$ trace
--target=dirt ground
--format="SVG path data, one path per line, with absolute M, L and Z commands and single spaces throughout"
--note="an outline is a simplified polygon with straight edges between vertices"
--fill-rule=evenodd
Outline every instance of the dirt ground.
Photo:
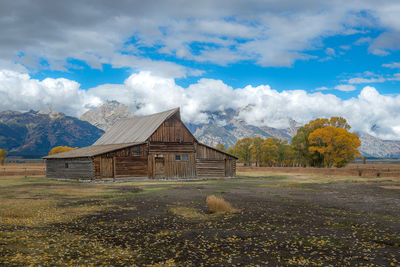
M 236 179 L 182 182 L 166 181 L 136 181 L 118 184 L 65 182 L 50 180 L 40 177 L 0 178 L 0 265 L 76 265 L 81 264 L 90 265 L 217 266 L 258 265 L 353 266 L 400 266 L 400 178 L 331 177 L 287 174 L 241 172 Z M 233 214 L 209 214 L 204 199 L 210 194 L 221 196 L 240 212 Z M 186 213 L 175 212 L 184 208 Z

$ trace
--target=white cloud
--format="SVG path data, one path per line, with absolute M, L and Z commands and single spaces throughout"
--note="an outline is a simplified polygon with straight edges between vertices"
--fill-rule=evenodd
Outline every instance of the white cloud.
M 79 87 L 80 86 L 77 82 L 62 78 L 56 79 L 47 78 L 42 81 L 31 79 L 29 75 L 11 71 L 2 70 L 0 73 L 0 110 L 15 110 L 26 111 L 31 109 L 38 110 L 55 110 L 62 111 L 68 114 L 76 116 L 81 114 L 85 109 L 85 105 L 97 105 L 101 102 L 100 98 L 90 95 Z
M 400 75 L 399 73 L 389 74 L 384 76 L 375 74 L 375 73 L 368 71 L 366 71 L 362 74 L 367 78 L 361 77 L 351 78 L 346 81 L 350 84 L 356 84 L 375 83 L 382 83 L 388 81 L 399 81 L 400 79 Z M 394 62 L 393 64 L 389 64 L 392 66 L 396 66 Z
M 399 68 L 400 70 L 400 62 L 391 62 L 393 63 L 383 64 L 382 65 L 383 67 L 392 68 Z
M 148 72 L 142 72 L 131 75 L 123 84 L 105 84 L 91 89 L 87 91 L 80 88 L 79 84 L 73 81 L 65 79 L 47 79 L 40 81 L 31 78 L 27 75 L 12 71 L 4 71 L 0 72 L 0 109 L 23 110 L 33 109 L 38 110 L 49 109 L 61 111 L 71 115 L 78 116 L 91 106 L 95 106 L 106 100 L 116 100 L 130 106 L 135 113 L 139 115 L 148 114 L 179 106 L 182 110 L 182 118 L 187 122 L 192 122 L 196 123 L 207 122 L 208 118 L 204 111 L 217 111 L 229 108 L 240 109 L 240 117 L 249 123 L 260 126 L 267 125 L 272 127 L 283 128 L 287 127 L 289 117 L 301 123 L 305 123 L 318 117 L 342 116 L 346 118 L 354 130 L 366 132 L 385 139 L 400 139 L 400 95 L 394 96 L 381 95 L 375 88 L 367 86 L 362 89 L 358 97 L 343 100 L 333 95 L 319 92 L 315 93 L 308 93 L 303 90 L 284 91 L 279 92 L 266 85 L 262 85 L 255 87 L 249 85 L 243 88 L 232 88 L 219 80 L 207 79 L 202 79 L 186 88 L 177 85 L 173 79 L 153 75 Z M 372 130 L 373 125 L 377 126 Z
M 343 84 L 335 86 L 335 89 L 338 90 L 346 92 L 348 92 L 356 90 L 356 87 L 352 85 L 348 84 Z
M 323 91 L 330 90 L 328 87 L 324 86 L 320 87 L 319 87 L 314 90 L 315 91 Z
M 334 49 L 332 48 L 327 48 L 326 47 L 325 52 L 328 56 L 334 56 L 332 57 L 336 56 L 336 53 Z
M 357 77 L 359 78 L 352 78 L 347 81 L 351 84 L 355 84 L 370 83 L 381 83 L 386 81 L 386 79 L 382 77 L 374 78 L 361 78 Z
M 363 36 L 356 44 L 368 43 L 370 52 L 383 55 L 399 48 L 399 40 L 400 24 L 398 16 L 400 5 L 399 1 L 388 1 L 380 2 L 372 0 L 358 1 L 320 1 L 298 0 L 267 1 L 257 0 L 244 3 L 238 0 L 226 1 L 205 0 L 196 2 L 190 1 L 159 0 L 149 2 L 145 1 L 115 1 L 110 9 L 109 1 L 98 1 L 94 4 L 90 1 L 49 1 L 39 0 L 37 1 L 25 1 L 23 6 L 14 1 L 4 1 L 0 10 L 0 68 L 8 68 L 15 63 L 34 69 L 47 68 L 39 63 L 44 59 L 49 63 L 49 68 L 65 71 L 68 58 L 83 60 L 94 68 L 101 68 L 102 64 L 108 63 L 116 67 L 130 67 L 138 71 L 151 69 L 152 72 L 171 77 L 182 77 L 196 73 L 176 63 L 152 59 L 140 49 L 149 47 L 155 53 L 165 53 L 176 57 L 203 62 L 210 62 L 223 65 L 242 60 L 251 60 L 262 66 L 290 66 L 297 60 L 306 60 L 312 58 L 308 51 L 325 48 L 322 43 L 326 37 L 359 33 L 367 36 L 368 32 L 359 29 L 377 29 L 383 32 L 378 38 Z M 329 48 L 325 51 L 331 56 L 335 54 L 333 48 Z M 130 43 L 133 36 L 135 41 Z

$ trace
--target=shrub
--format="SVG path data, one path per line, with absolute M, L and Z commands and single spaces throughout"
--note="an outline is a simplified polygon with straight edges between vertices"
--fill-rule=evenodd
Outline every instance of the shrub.
M 222 198 L 218 197 L 214 195 L 209 195 L 211 196 L 207 196 L 206 201 L 208 209 L 211 213 L 233 213 L 238 212 L 238 210 L 233 208 L 230 204 Z

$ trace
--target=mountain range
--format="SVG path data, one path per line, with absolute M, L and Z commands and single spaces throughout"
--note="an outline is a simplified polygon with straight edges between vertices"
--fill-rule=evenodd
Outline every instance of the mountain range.
M 239 117 L 240 110 L 226 109 L 226 110 L 215 112 L 206 112 L 209 120 L 208 123 L 201 124 L 185 123 L 189 129 L 199 141 L 212 146 L 222 143 L 227 147 L 234 145 L 238 139 L 258 136 L 264 138 L 273 137 L 290 141 L 296 133 L 298 128 L 302 126 L 301 124 L 289 119 L 289 128 L 279 129 L 266 126 L 260 127 L 248 124 Z M 119 119 L 132 117 L 133 114 L 128 107 L 116 101 L 107 101 L 102 105 L 94 109 L 88 111 L 79 118 L 85 120 L 94 125 L 106 131 Z M 366 133 L 357 132 L 360 138 L 361 144 L 360 150 L 361 154 L 367 157 L 384 158 L 396 158 L 400 157 L 400 141 L 382 140 Z
M 31 111 L 27 112 L 9 111 L 0 112 L 0 148 L 5 149 L 9 152 L 9 156 L 21 156 L 31 158 L 35 158 L 47 155 L 51 148 L 55 146 L 62 146 L 81 147 L 90 145 L 102 135 L 104 131 L 94 126 L 87 122 L 71 117 L 59 112 L 53 111 L 46 112 L 42 111 Z
M 92 144 L 118 120 L 134 116 L 133 112 L 126 106 L 116 101 L 107 101 L 101 105 L 86 112 L 78 119 L 56 111 L 31 111 L 27 112 L 7 111 L 0 112 L 0 148 L 8 150 L 10 156 L 38 157 L 46 155 L 52 147 L 63 145 L 74 147 L 88 146 Z M 199 141 L 212 146 L 221 143 L 228 147 L 234 145 L 239 138 L 258 136 L 264 138 L 273 137 L 290 141 L 300 126 L 302 125 L 293 120 L 289 120 L 289 128 L 279 129 L 266 126 L 261 127 L 247 124 L 239 115 L 240 110 L 227 109 L 222 111 L 212 112 L 206 112 L 210 121 L 201 124 L 185 123 L 189 129 Z M 358 132 L 362 144 L 360 148 L 361 154 L 368 157 L 383 158 L 400 158 L 400 141 L 382 140 L 371 135 Z

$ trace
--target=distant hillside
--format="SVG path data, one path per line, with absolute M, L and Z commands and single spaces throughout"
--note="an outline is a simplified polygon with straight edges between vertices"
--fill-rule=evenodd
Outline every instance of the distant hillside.
M 29 111 L 29 112 L 4 111 L 0 113 L 0 148 L 4 148 L 8 151 L 10 156 L 15 155 L 19 155 L 29 157 L 38 157 L 47 155 L 50 149 L 55 146 L 61 146 L 82 147 L 90 145 L 98 139 L 104 132 L 86 121 L 82 121 L 76 118 L 65 115 L 56 111 L 46 112 Z
M 367 157 L 382 158 L 400 158 L 400 141 L 382 140 L 371 135 L 364 133 L 358 133 L 361 143 L 360 151 L 363 155 Z

